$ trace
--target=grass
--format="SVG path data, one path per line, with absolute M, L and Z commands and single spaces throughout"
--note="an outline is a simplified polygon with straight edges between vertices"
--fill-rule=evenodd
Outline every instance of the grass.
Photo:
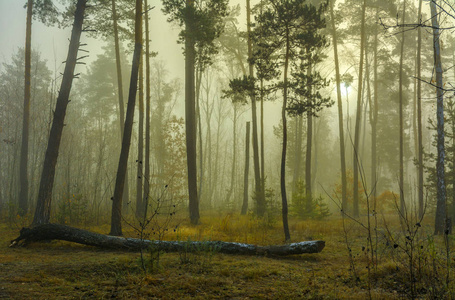
M 353 278 L 341 220 L 338 216 L 328 220 L 316 221 L 304 221 L 291 219 L 290 226 L 293 241 L 321 239 L 326 241 L 326 247 L 321 253 L 292 256 L 281 258 L 256 256 L 227 255 L 216 253 L 190 253 L 183 261 L 181 252 L 161 254 L 159 268 L 145 273 L 141 270 L 140 253 L 133 253 L 101 250 L 96 248 L 58 241 L 32 244 L 26 247 L 8 248 L 9 241 L 18 236 L 18 229 L 5 224 L 0 225 L 0 299 L 104 299 L 108 298 L 133 299 L 324 299 L 367 299 L 369 294 L 367 276 L 368 258 L 363 248 L 366 244 L 365 232 L 352 222 L 347 222 L 348 238 L 359 278 Z M 251 216 L 203 212 L 200 226 L 192 226 L 181 216 L 177 216 L 163 238 L 167 240 L 222 240 L 264 245 L 283 243 L 283 234 L 279 219 L 261 220 Z M 379 262 L 372 278 L 371 295 L 373 299 L 400 299 L 409 296 L 406 284 L 406 269 L 400 261 L 399 256 L 386 241 L 380 240 L 378 249 Z M 109 227 L 105 225 L 85 229 L 103 233 L 108 232 Z M 421 292 L 421 298 L 432 298 L 436 293 L 428 289 Z M 136 237 L 137 233 L 125 224 L 124 235 Z M 434 244 L 437 249 L 443 249 L 442 242 L 436 239 Z M 389 227 L 399 226 L 391 216 Z M 443 272 L 444 264 L 436 265 L 438 272 Z M 431 254 L 428 249 L 427 260 L 431 262 Z M 449 295 L 450 286 L 447 286 L 445 295 Z

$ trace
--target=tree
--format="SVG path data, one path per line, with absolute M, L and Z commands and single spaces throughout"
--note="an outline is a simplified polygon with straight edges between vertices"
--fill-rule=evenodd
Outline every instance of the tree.
M 403 215 L 405 211 L 404 186 L 404 128 L 403 121 L 404 123 L 403 111 L 403 84 L 403 68 L 405 37 L 405 32 L 403 31 L 401 35 L 400 50 L 399 76 L 399 134 L 400 138 L 399 155 L 400 163 L 399 170 L 399 177 L 400 199 L 400 211 Z M 404 0 L 403 3 L 402 20 L 403 24 L 405 20 L 406 10 L 406 0 Z
M 147 217 L 147 209 L 149 201 L 150 187 L 150 134 L 151 136 L 150 127 L 150 113 L 151 109 L 150 105 L 151 97 L 150 84 L 151 86 L 150 75 L 150 50 L 149 27 L 149 11 L 148 2 L 149 1 L 145 0 L 144 4 L 146 13 L 145 14 L 145 32 L 146 36 L 145 40 L 146 44 L 146 49 L 145 53 L 146 57 L 146 88 L 145 127 L 146 125 L 145 134 L 145 162 L 144 169 L 145 167 L 144 176 L 144 194 L 142 202 L 143 202 L 144 212 L 143 211 L 144 221 Z
M 359 202 L 358 187 L 357 183 L 359 179 L 359 148 L 360 134 L 361 112 L 362 87 L 363 79 L 364 50 L 365 48 L 365 22 L 366 0 L 364 0 L 362 5 L 361 24 L 361 31 L 360 36 L 361 40 L 360 47 L 360 54 L 359 71 L 357 97 L 357 107 L 356 116 L 354 144 L 353 168 L 354 184 L 354 192 L 353 213 L 355 217 L 359 217 Z
M 258 216 L 263 216 L 266 211 L 265 195 L 263 195 L 263 192 L 260 167 L 259 162 L 259 152 L 258 139 L 257 118 L 256 97 L 253 90 L 252 92 L 251 90 L 250 95 L 252 111 L 252 133 L 253 155 L 253 161 L 255 181 L 255 194 L 257 205 L 257 212 Z M 251 30 L 251 15 L 250 0 L 246 0 L 247 14 L 247 23 L 248 45 L 249 74 L 250 78 L 254 78 L 253 53 L 252 47 Z
M 332 40 L 333 47 L 334 53 L 335 75 L 335 79 L 337 88 L 337 96 L 338 118 L 339 132 L 340 154 L 341 173 L 342 191 L 342 208 L 343 210 L 347 209 L 347 187 L 346 172 L 345 149 L 344 139 L 343 118 L 343 110 L 341 94 L 341 82 L 339 66 L 338 49 L 338 38 L 336 30 L 335 18 L 334 11 L 334 7 L 335 1 L 331 0 L 329 8 L 330 8 L 330 13 Z
M 424 199 L 423 162 L 423 153 L 422 130 L 422 98 L 421 81 L 417 79 L 417 89 L 416 93 L 417 107 L 417 114 L 418 140 L 417 144 L 418 162 L 418 198 L 419 214 L 419 218 L 423 218 L 424 212 Z M 421 31 L 421 27 L 418 28 L 417 46 L 416 71 L 417 71 L 416 76 L 417 78 L 421 78 L 421 50 L 422 46 Z M 418 15 L 418 23 L 421 19 L 422 9 L 422 0 L 419 0 Z
M 327 4 L 322 4 L 317 8 L 303 0 L 272 1 L 268 3 L 263 12 L 257 19 L 257 25 L 254 36 L 258 37 L 258 49 L 255 53 L 257 57 L 267 53 L 268 59 L 274 58 L 274 64 L 272 68 L 281 69 L 282 75 L 279 82 L 274 87 L 283 92 L 283 102 L 281 111 L 282 123 L 282 147 L 280 179 L 282 206 L 282 215 L 285 240 L 290 240 L 290 236 L 287 217 L 288 209 L 286 187 L 287 126 L 287 112 L 297 115 L 309 111 L 313 113 L 325 106 L 330 105 L 330 101 L 324 98 L 317 92 L 313 92 L 312 87 L 316 85 L 324 85 L 317 74 L 312 74 L 311 65 L 320 59 L 316 54 L 316 50 L 326 45 L 325 38 L 317 31 L 325 26 L 325 22 L 322 16 Z M 300 101 L 302 96 L 306 102 Z M 274 74 L 281 74 L 275 71 Z
M 78 60 L 77 54 L 80 46 L 80 38 L 82 31 L 82 27 L 87 0 L 78 0 L 76 6 L 76 10 L 74 14 L 74 20 L 70 43 L 64 72 L 54 114 L 46 152 L 41 177 L 37 203 L 33 221 L 34 225 L 49 223 L 50 217 L 52 191 L 54 180 L 55 168 L 57 161 L 64 123 L 67 106 L 69 102 L 69 95 L 71 90 L 75 67 Z
M 19 215 L 24 216 L 28 210 L 28 188 L 29 186 L 27 173 L 28 155 L 29 124 L 30 112 L 30 95 L 31 81 L 30 77 L 31 67 L 31 35 L 33 3 L 33 0 L 28 0 L 27 7 L 26 41 L 25 44 L 25 68 L 24 101 L 24 107 L 22 131 L 21 155 L 20 166 L 20 183 L 19 206 Z
M 241 212 L 242 215 L 246 215 L 248 208 L 248 188 L 249 172 L 249 168 L 250 146 L 250 122 L 247 122 L 246 125 L 245 149 L 245 157 L 244 178 L 244 185 L 243 200 Z
M 24 70 L 25 66 L 24 55 L 24 48 L 19 48 L 12 56 L 9 62 L 2 62 L 0 76 L 0 139 L 1 143 L 0 152 L 0 188 L 3 199 L 3 208 L 9 203 L 11 209 L 17 214 L 20 186 L 19 176 L 21 128 L 23 116 L 24 86 Z M 31 87 L 30 118 L 29 129 L 30 133 L 29 140 L 28 170 L 29 184 L 29 199 L 35 199 L 29 206 L 33 206 L 36 199 L 36 193 L 39 182 L 38 178 L 45 149 L 48 135 L 48 127 L 50 123 L 50 99 L 49 89 L 51 85 L 51 76 L 52 72 L 48 69 L 46 60 L 42 60 L 40 52 L 31 50 Z
M 131 76 L 128 99 L 127 110 L 125 120 L 121 151 L 118 166 L 114 194 L 112 201 L 111 227 L 110 231 L 110 235 L 118 236 L 122 236 L 122 228 L 121 224 L 122 218 L 122 197 L 124 190 L 126 172 L 132 132 L 135 105 L 138 79 L 139 67 L 142 49 L 142 0 L 136 0 L 135 17 L 135 42 Z
M 437 205 L 435 219 L 435 235 L 439 235 L 445 233 L 447 229 L 446 226 L 447 215 L 446 202 L 446 192 L 444 166 L 445 151 L 444 142 L 444 128 L 443 87 L 443 74 L 440 49 L 440 39 L 438 16 L 435 0 L 432 0 L 430 3 L 433 32 L 434 61 L 434 65 L 436 77 L 437 110 L 437 161 L 436 165 L 437 179 Z
M 221 34 L 223 27 L 222 18 L 227 15 L 227 0 L 202 0 L 196 1 L 196 6 L 194 0 L 186 0 L 185 2 L 176 0 L 163 0 L 163 12 L 168 15 L 168 22 L 176 22 L 182 27 L 186 28 L 180 32 L 180 43 L 184 43 L 185 65 L 185 114 L 187 157 L 188 184 L 189 200 L 189 211 L 190 219 L 192 224 L 198 224 L 199 220 L 199 205 L 197 189 L 196 128 L 195 87 L 195 70 L 196 58 L 198 64 L 210 65 L 211 61 L 211 56 L 218 51 L 213 41 Z M 197 53 L 201 54 L 197 57 Z
M 36 4 L 36 10 L 35 14 L 33 10 L 34 0 L 28 0 L 26 5 L 27 9 L 26 28 L 25 55 L 25 70 L 24 74 L 25 79 L 24 92 L 24 104 L 23 109 L 22 136 L 19 173 L 20 179 L 20 189 L 18 205 L 18 212 L 20 216 L 24 216 L 28 211 L 29 189 L 28 173 L 29 139 L 30 108 L 31 86 L 31 45 L 32 23 L 32 16 L 34 15 L 40 18 L 44 24 L 54 22 L 57 14 L 57 12 L 53 6 L 52 1 L 48 0 L 35 0 Z

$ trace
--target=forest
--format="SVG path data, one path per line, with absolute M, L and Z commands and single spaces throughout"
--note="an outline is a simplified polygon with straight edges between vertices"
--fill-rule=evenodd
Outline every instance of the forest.
M 11 16 L 24 26 L 6 28 L 3 36 L 19 36 L 22 42 L 0 47 L 0 298 L 11 299 L 87 298 L 154 299 L 455 299 L 455 239 L 451 232 L 455 213 L 455 4 L 448 0 L 23 0 Z M 0 3 L 0 18 L 5 18 L 13 4 Z M 61 42 L 50 45 L 44 35 Z

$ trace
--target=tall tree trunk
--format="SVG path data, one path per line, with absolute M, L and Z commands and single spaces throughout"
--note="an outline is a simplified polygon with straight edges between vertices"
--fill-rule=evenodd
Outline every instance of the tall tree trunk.
M 261 181 L 261 196 L 265 206 L 265 148 L 265 142 L 264 131 L 265 133 L 264 124 L 264 96 L 261 91 L 261 96 L 260 100 L 261 104 L 260 107 L 261 115 L 260 119 L 261 131 L 260 136 L 261 134 L 261 142 L 260 146 L 261 158 L 261 164 L 260 169 L 261 173 L 260 177 Z M 262 78 L 260 81 L 260 86 L 262 92 L 263 89 L 263 85 L 264 83 Z
M 424 212 L 424 198 L 423 163 L 423 152 L 422 129 L 422 112 L 421 101 L 422 97 L 421 92 L 421 81 L 419 80 L 421 77 L 421 28 L 420 26 L 416 29 L 418 30 L 417 45 L 417 56 L 416 60 L 417 78 L 417 117 L 418 139 L 418 200 L 419 214 L 419 218 L 423 218 Z M 422 21 L 421 20 L 422 10 L 422 0 L 419 0 L 418 17 L 418 22 Z
M 376 29 L 374 38 L 373 53 L 374 56 L 373 61 L 373 77 L 374 83 L 373 102 L 370 106 L 370 119 L 372 140 L 371 141 L 371 186 L 373 189 L 373 203 L 374 209 L 376 212 L 377 184 L 377 130 L 378 110 L 379 110 L 378 103 L 378 32 Z M 379 8 L 376 9 L 376 19 L 380 18 L 379 17 Z
M 330 11 L 332 31 L 332 37 L 334 53 L 335 68 L 336 78 L 335 76 L 337 91 L 338 120 L 339 129 L 340 149 L 341 177 L 342 191 L 342 209 L 344 212 L 347 208 L 347 186 L 346 171 L 345 148 L 344 139 L 343 116 L 343 110 L 341 90 L 341 84 L 339 63 L 338 52 L 338 45 L 336 29 L 334 11 L 334 5 L 335 1 L 333 0 L 330 4 Z
M 187 158 L 188 180 L 189 204 L 189 214 L 191 223 L 195 225 L 199 223 L 199 206 L 197 186 L 197 169 L 196 146 L 197 139 L 196 136 L 196 120 L 195 97 L 195 47 L 194 42 L 191 36 L 194 30 L 192 18 L 195 16 L 192 13 L 194 4 L 194 0 L 186 0 L 187 10 L 189 12 L 185 19 L 186 32 L 185 43 L 185 114 L 186 136 Z
M 145 116 L 146 120 L 145 122 L 146 126 L 145 133 L 145 150 L 144 181 L 143 179 L 144 184 L 143 207 L 143 213 L 144 221 L 147 217 L 147 212 L 149 200 L 150 188 L 150 127 L 151 96 L 151 92 L 150 85 L 151 84 L 150 77 L 150 55 L 149 22 L 149 13 L 148 0 L 145 0 L 144 4 L 145 6 L 145 29 L 146 39 L 145 37 L 146 45 L 146 86 L 146 107 Z
M 283 78 L 283 100 L 281 116 L 282 116 L 283 138 L 282 152 L 280 174 L 280 181 L 282 204 L 282 217 L 284 233 L 285 237 L 285 241 L 290 241 L 290 235 L 288 223 L 288 207 L 286 191 L 286 164 L 287 142 L 287 124 L 286 115 L 288 87 L 288 73 L 290 50 L 289 31 L 287 28 L 286 36 L 285 61 Z
M 295 135 L 294 166 L 293 179 L 292 190 L 292 194 L 293 194 L 297 192 L 297 187 L 298 187 L 301 175 L 301 168 L 302 148 L 303 144 L 302 146 L 303 138 L 302 140 L 303 128 L 303 119 L 302 115 L 297 115 L 295 121 L 296 126 L 295 131 Z
M 245 160 L 244 179 L 244 183 L 243 202 L 241 212 L 242 215 L 246 215 L 248 208 L 248 199 L 249 183 L 248 185 L 249 179 L 249 169 L 250 147 L 250 122 L 246 122 L 246 129 L 245 150 Z
M 433 34 L 434 58 L 434 64 L 436 76 L 437 110 L 437 163 L 436 167 L 437 177 L 437 205 L 435 219 L 435 235 L 443 234 L 445 230 L 445 225 L 447 216 L 446 199 L 446 193 L 444 163 L 445 154 L 444 141 L 444 121 L 443 98 L 443 75 L 439 39 L 440 36 L 439 31 L 438 15 L 435 0 L 431 0 L 430 4 L 432 20 Z
M 204 182 L 204 157 L 203 153 L 204 151 L 203 146 L 202 129 L 202 125 L 200 105 L 200 97 L 201 99 L 200 90 L 202 82 L 202 75 L 203 73 L 202 66 L 198 66 L 196 73 L 196 92 L 195 96 L 196 110 L 197 124 L 196 124 L 199 146 L 199 175 L 198 196 L 198 200 L 201 204 L 201 199 Z M 208 100 L 208 94 L 207 96 L 207 102 Z
M 19 205 L 19 210 L 18 212 L 20 216 L 24 216 L 28 211 L 28 190 L 29 186 L 28 179 L 28 155 L 29 133 L 30 106 L 31 90 L 31 32 L 32 22 L 33 0 L 28 0 L 27 5 L 26 35 L 25 50 L 25 73 L 24 96 L 22 131 L 22 135 L 20 167 L 20 180 Z
M 139 95 L 138 108 L 139 112 L 138 135 L 138 154 L 137 158 L 136 191 L 136 216 L 141 220 L 143 220 L 144 211 L 143 210 L 143 172 L 143 159 L 144 137 L 144 90 L 143 77 L 144 61 L 142 56 L 141 59 L 139 73 Z
M 311 175 L 312 170 L 311 166 L 312 160 L 312 152 L 313 130 L 313 117 L 311 108 L 309 108 L 307 112 L 307 138 L 306 153 L 305 172 L 306 202 L 306 207 L 305 209 L 307 213 L 312 213 L 312 173 Z M 310 61 L 307 73 L 308 78 L 310 78 L 312 71 L 312 65 Z M 311 87 L 309 84 L 307 87 L 309 90 L 309 94 L 311 94 Z M 310 106 L 311 107 L 312 100 L 308 99 Z
M 251 93 L 250 98 L 251 98 L 252 112 L 252 118 L 253 158 L 255 181 L 255 194 L 257 205 L 257 212 L 258 216 L 264 216 L 266 209 L 264 195 L 262 195 L 261 180 L 261 176 L 259 158 L 258 134 L 256 101 L 255 97 L 253 93 Z M 248 43 L 248 58 L 250 59 L 252 56 L 252 42 L 250 37 L 251 31 L 251 17 L 250 0 L 246 0 L 247 10 L 247 21 Z M 249 62 L 249 75 L 252 79 L 254 77 L 254 73 L 253 64 Z
M 67 106 L 69 102 L 69 96 L 71 89 L 74 76 L 74 71 L 76 64 L 80 38 L 82 31 L 82 27 L 87 0 L 78 0 L 76 7 L 72 32 L 69 47 L 65 68 L 55 110 L 47 148 L 45 155 L 36 208 L 33 221 L 34 225 L 49 223 L 50 217 L 51 203 L 55 172 L 64 123 Z
M 135 44 L 133 57 L 131 77 L 129 91 L 127 108 L 125 120 L 124 132 L 117 173 L 113 199 L 110 235 L 118 236 L 122 236 L 122 227 L 121 223 L 122 219 L 122 197 L 125 185 L 125 178 L 127 171 L 128 158 L 130 147 L 134 115 L 138 79 L 139 67 L 142 49 L 142 0 L 136 0 L 135 29 Z
M 120 133 L 121 141 L 123 138 L 124 122 L 124 118 L 125 114 L 124 110 L 123 79 L 122 74 L 120 52 L 120 47 L 118 30 L 116 6 L 115 4 L 115 0 L 111 0 L 112 8 L 113 27 L 114 35 L 115 54 L 116 60 L 117 82 L 118 95 L 119 105 L 119 117 Z M 123 196 L 123 203 L 127 203 L 129 198 L 128 173 L 126 173 L 125 178 L 125 184 Z
M 234 104 L 233 128 L 233 137 L 232 162 L 231 173 L 230 186 L 228 191 L 226 197 L 225 203 L 228 204 L 232 194 L 234 188 L 236 165 L 236 158 L 237 138 L 237 117 L 238 119 L 237 110 L 237 104 Z
M 401 214 L 405 214 L 404 184 L 404 129 L 403 122 L 404 124 L 403 115 L 403 71 L 403 67 L 405 35 L 403 30 L 401 37 L 400 53 L 399 74 L 399 165 L 399 177 L 400 199 L 400 210 Z M 402 24 L 404 24 L 405 20 L 406 4 L 406 0 L 403 0 Z
M 354 217 L 359 217 L 359 191 L 358 187 L 359 177 L 359 159 L 358 155 L 359 147 L 360 133 L 362 93 L 363 73 L 364 56 L 365 40 L 365 20 L 366 0 L 364 0 L 362 5 L 361 28 L 360 58 L 359 69 L 357 104 L 356 118 L 355 129 L 354 146 L 353 153 L 353 199 L 353 211 Z

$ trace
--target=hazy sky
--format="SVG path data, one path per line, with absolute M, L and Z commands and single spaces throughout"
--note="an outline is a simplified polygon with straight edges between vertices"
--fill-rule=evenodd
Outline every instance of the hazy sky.
M 176 25 L 170 24 L 166 21 L 166 17 L 161 10 L 161 1 L 148 1 L 156 6 L 150 13 L 150 26 L 151 48 L 152 51 L 158 52 L 156 59 L 162 60 L 169 71 L 169 80 L 176 77 L 181 79 L 182 85 L 184 81 L 184 61 L 182 51 L 182 46 L 177 44 L 178 34 L 180 30 Z M 0 36 L 0 73 L 2 69 L 2 63 L 10 61 L 12 54 L 16 52 L 19 47 L 24 47 L 25 43 L 26 9 L 24 6 L 27 0 L 0 0 L 0 25 L 3 30 Z M 52 71 L 56 68 L 58 72 L 63 72 L 64 66 L 62 62 L 66 60 L 71 30 L 70 28 L 63 29 L 45 26 L 38 21 L 34 20 L 32 24 L 32 48 L 41 52 L 41 58 L 48 61 L 48 66 Z M 89 58 L 84 60 L 89 65 L 102 50 L 103 41 L 89 38 L 84 33 L 81 38 L 81 42 L 89 44 L 84 48 L 90 51 Z M 266 111 L 271 111 L 267 115 L 268 126 L 277 125 L 280 119 L 280 115 L 276 113 L 276 104 L 267 104 Z M 242 13 L 241 20 L 245 19 L 244 14 L 244 0 L 231 0 L 229 5 L 234 5 L 240 3 L 242 6 Z M 85 66 L 79 64 L 75 73 L 85 73 Z M 183 99 L 177 105 L 178 114 L 183 113 Z M 240 21 L 239 26 L 244 27 L 247 21 Z M 183 90 L 179 96 L 183 97 Z M 253 6 L 257 1 L 252 1 Z
M 150 35 L 152 40 L 151 49 L 158 52 L 158 59 L 163 60 L 171 71 L 173 77 L 182 77 L 183 73 L 183 59 L 181 46 L 176 44 L 177 36 L 179 29 L 172 25 L 167 23 L 166 18 L 160 10 L 159 1 L 157 7 L 150 12 Z M 0 62 L 9 61 L 13 53 L 15 53 L 19 47 L 24 47 L 25 41 L 26 9 L 24 8 L 25 0 L 0 0 L 0 25 L 3 30 L 0 36 Z M 41 56 L 48 61 L 49 68 L 53 71 L 56 60 L 57 68 L 62 67 L 62 63 L 66 58 L 69 42 L 70 32 L 70 28 L 62 29 L 45 26 L 38 21 L 34 20 L 32 26 L 32 48 L 41 52 Z M 90 57 L 87 62 L 94 60 L 101 50 L 101 42 L 90 38 L 83 34 L 82 41 L 89 45 L 85 48 L 90 50 Z

